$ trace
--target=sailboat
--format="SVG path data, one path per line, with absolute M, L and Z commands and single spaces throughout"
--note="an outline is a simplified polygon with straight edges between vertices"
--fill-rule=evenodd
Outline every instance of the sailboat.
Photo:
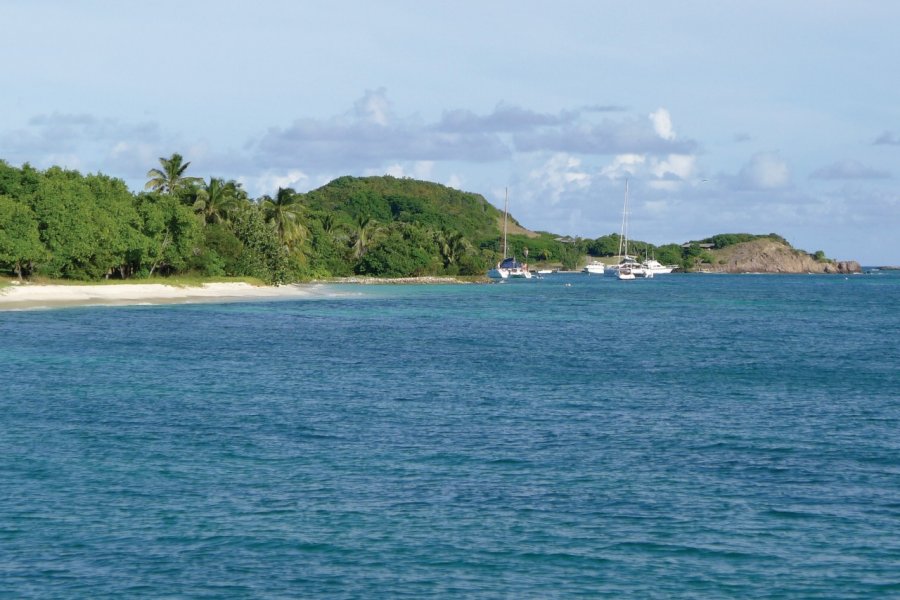
M 620 280 L 633 280 L 637 277 L 652 277 L 653 273 L 644 269 L 643 265 L 635 258 L 628 254 L 628 240 L 627 236 L 628 214 L 628 181 L 626 178 L 622 226 L 619 242 L 618 255 L 622 257 L 619 264 L 608 267 L 603 274 L 616 277 Z
M 496 267 L 487 272 L 488 277 L 494 279 L 503 279 L 518 278 L 531 279 L 532 275 L 528 269 L 527 264 L 519 263 L 514 256 L 511 257 L 507 256 L 508 252 L 507 240 L 508 224 L 508 187 L 505 195 L 504 218 L 503 243 L 503 254 L 504 258 L 498 263 Z

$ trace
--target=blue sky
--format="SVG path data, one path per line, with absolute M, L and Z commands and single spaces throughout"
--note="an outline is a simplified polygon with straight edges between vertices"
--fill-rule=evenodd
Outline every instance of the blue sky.
M 429 180 L 481 194 L 500 207 L 508 186 L 512 213 L 525 227 L 592 238 L 619 230 L 625 177 L 630 179 L 630 234 L 657 244 L 697 239 L 724 232 L 779 233 L 800 248 L 869 264 L 900 264 L 900 38 L 900 3 L 891 1 L 544 1 L 364 2 L 222 1 L 0 0 L 0 54 L 5 57 L 0 95 L 0 158 L 13 165 L 58 166 L 118 176 L 138 191 L 159 158 L 178 151 L 191 161 L 191 175 L 238 179 L 252 195 L 273 194 L 279 186 L 308 191 L 342 175 L 397 175 Z

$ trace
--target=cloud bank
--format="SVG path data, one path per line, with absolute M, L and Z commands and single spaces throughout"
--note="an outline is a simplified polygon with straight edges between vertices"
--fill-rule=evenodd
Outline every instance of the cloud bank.
M 810 176 L 811 179 L 833 180 L 872 179 L 887 179 L 891 177 L 890 171 L 880 170 L 868 167 L 855 160 L 843 160 L 826 166 L 816 170 Z

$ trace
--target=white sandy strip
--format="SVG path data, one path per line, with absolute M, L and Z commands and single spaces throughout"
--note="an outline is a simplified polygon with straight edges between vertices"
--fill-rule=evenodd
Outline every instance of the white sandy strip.
M 0 310 L 102 304 L 124 305 L 129 304 L 153 304 L 187 302 L 233 301 L 243 299 L 285 299 L 305 297 L 313 295 L 318 285 L 255 286 L 241 282 L 223 283 L 209 283 L 198 286 L 176 286 L 161 284 L 64 285 L 35 285 L 31 284 L 13 285 L 0 289 Z

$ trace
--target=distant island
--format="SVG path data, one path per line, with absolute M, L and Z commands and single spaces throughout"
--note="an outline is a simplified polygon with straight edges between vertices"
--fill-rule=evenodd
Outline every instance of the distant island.
M 463 192 L 436 183 L 396 177 L 341 177 L 305 194 L 281 187 L 272 194 L 252 199 L 237 181 L 187 176 L 188 162 L 175 153 L 148 171 L 145 192 L 132 193 L 122 179 L 53 167 L 42 171 L 26 164 L 16 169 L 0 159 L 0 275 L 20 279 L 95 281 L 100 279 L 145 280 L 153 276 L 248 277 L 270 285 L 339 277 L 480 277 L 501 258 L 503 213 L 478 194 Z M 846 273 L 859 271 L 858 263 L 832 261 L 820 251 L 810 254 L 793 248 L 779 235 L 721 234 L 702 240 L 658 246 L 640 241 L 629 241 L 630 253 L 655 258 L 682 271 L 793 273 Z M 525 229 L 510 215 L 508 251 L 533 268 L 577 269 L 590 260 L 615 261 L 619 245 L 618 233 L 587 239 Z
M 707 250 L 703 260 L 695 265 L 697 270 L 710 272 L 739 273 L 856 273 L 861 272 L 861 267 L 857 261 L 836 261 L 826 258 L 822 252 L 812 254 L 792 248 L 790 244 L 779 236 L 771 234 L 767 236 L 758 236 L 753 239 L 713 248 Z

